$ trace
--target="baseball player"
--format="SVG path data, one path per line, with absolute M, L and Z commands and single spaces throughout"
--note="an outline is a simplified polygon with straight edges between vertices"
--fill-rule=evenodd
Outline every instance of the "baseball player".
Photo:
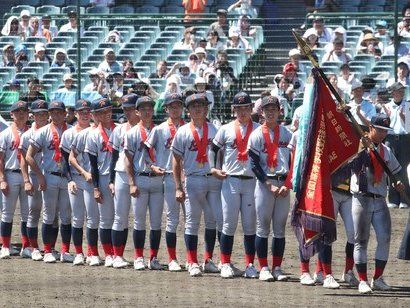
M 68 179 L 69 177 L 68 185 L 68 189 L 72 215 L 72 238 L 74 245 L 76 254 L 72 265 L 83 265 L 85 260 L 84 259 L 82 244 L 85 207 L 84 198 L 85 179 L 76 169 L 71 167 L 69 161 L 69 156 L 74 138 L 81 131 L 89 127 L 91 118 L 90 113 L 90 102 L 83 100 L 77 100 L 75 108 L 75 115 L 77 120 L 73 126 L 65 131 L 62 135 L 60 145 L 61 150 L 67 165 Z
M 93 101 L 91 105 L 91 109 L 99 123 L 98 127 L 89 131 L 86 142 L 85 151 L 89 157 L 94 191 L 94 198 L 99 204 L 99 211 L 100 215 L 99 224 L 99 233 L 100 239 L 105 255 L 105 267 L 112 267 L 113 263 L 113 254 L 111 232 L 114 219 L 114 208 L 113 193 L 109 187 L 109 173 L 110 163 L 112 156 L 112 148 L 109 143 L 109 139 L 115 126 L 112 120 L 112 104 L 110 100 L 104 98 Z
M 290 167 L 290 151 L 287 147 L 291 137 L 290 131 L 277 123 L 280 107 L 278 99 L 273 96 L 267 96 L 262 99 L 261 107 L 263 115 L 265 119 L 265 123 L 252 132 L 248 144 L 248 154 L 251 160 L 252 170 L 258 179 L 256 184 L 255 193 L 255 202 L 257 225 L 255 245 L 261 269 L 259 275 L 259 279 L 263 281 L 271 281 L 275 280 L 282 281 L 287 280 L 287 276 L 282 273 L 281 266 L 285 245 L 285 228 L 288 215 L 290 202 L 288 189 L 284 184 L 285 179 Z M 268 250 L 268 238 L 271 221 L 273 230 L 272 247 L 272 273 L 269 271 L 267 258 Z
M 145 270 L 145 265 L 143 255 L 146 231 L 146 217 L 147 209 L 149 209 L 150 223 L 150 258 L 148 264 L 148 268 L 152 270 L 160 270 L 162 267 L 157 258 L 161 235 L 161 224 L 164 198 L 163 193 L 162 176 L 151 170 L 151 162 L 155 160 L 155 154 L 152 148 L 147 152 L 144 144 L 147 140 L 148 136 L 154 127 L 152 120 L 155 102 L 149 96 L 144 96 L 137 99 L 136 108 L 141 121 L 138 124 L 128 131 L 125 138 L 124 149 L 127 160 L 127 170 L 130 186 L 131 202 L 134 214 L 134 224 L 133 237 L 135 253 L 134 268 L 137 270 Z
M 127 119 L 127 122 L 117 126 L 114 130 L 110 137 L 110 144 L 113 148 L 112 157 L 110 168 L 110 183 L 111 191 L 114 191 L 114 222 L 112 230 L 112 237 L 114 257 L 113 268 L 122 268 L 126 267 L 130 264 L 124 260 L 123 255 L 127 240 L 128 234 L 128 218 L 131 202 L 129 183 L 128 177 L 125 168 L 124 140 L 127 132 L 139 122 L 139 117 L 136 112 L 136 104 L 138 96 L 132 93 L 122 97 L 122 107 L 124 114 Z
M 354 251 L 354 259 L 360 282 L 358 287 L 359 293 L 370 293 L 374 290 L 389 290 L 392 288 L 385 283 L 382 276 L 389 254 L 391 231 L 391 222 L 390 213 L 386 201 L 387 186 L 386 181 L 386 175 L 384 171 L 373 153 L 366 150 L 361 152 L 359 156 L 353 161 L 352 165 L 351 190 L 353 194 L 352 201 L 352 213 L 355 236 Z M 388 116 L 384 114 L 377 114 L 371 118 L 368 139 L 376 145 L 376 149 L 384 160 L 393 174 L 396 174 L 402 169 L 391 149 L 381 142 L 386 138 L 390 125 L 390 120 Z M 369 239 L 371 224 L 375 231 L 377 243 L 375 255 L 375 270 L 370 287 L 367 281 L 367 247 Z M 404 186 L 400 181 L 395 185 L 395 189 L 400 192 L 404 192 Z
M 251 121 L 252 107 L 252 101 L 248 94 L 244 92 L 239 92 L 233 99 L 232 107 L 237 119 L 221 127 L 214 138 L 211 156 L 212 173 L 219 178 L 223 179 L 221 195 L 222 200 L 223 222 L 223 228 L 220 242 L 221 252 L 221 278 L 230 278 L 241 275 L 243 273 L 231 264 L 231 257 L 235 231 L 238 223 L 239 213 L 241 213 L 242 224 L 244 235 L 245 259 L 246 268 L 244 276 L 248 278 L 254 278 L 258 277 L 258 272 L 254 266 L 256 222 L 256 218 L 254 193 L 256 180 L 252 171 L 249 158 L 247 152 L 247 146 L 250 135 L 260 125 Z M 216 168 L 218 151 L 223 151 L 223 161 L 222 170 Z
M 188 269 L 190 276 L 201 276 L 202 272 L 198 264 L 197 252 L 198 232 L 202 212 L 204 212 L 205 228 L 205 247 L 204 262 L 201 269 L 206 272 L 220 272 L 212 260 L 213 253 L 216 237 L 216 230 L 217 226 L 216 217 L 222 221 L 221 198 L 220 191 L 221 181 L 213 176 L 212 177 L 209 161 L 208 154 L 217 130 L 214 125 L 206 121 L 206 117 L 208 110 L 208 101 L 205 94 L 200 93 L 191 95 L 187 97 L 185 103 L 191 118 L 191 123 L 186 124 L 179 128 L 175 136 L 171 147 L 173 154 L 173 173 L 176 186 L 176 200 L 180 202 L 184 201 L 186 193 L 185 205 L 186 211 L 185 236 L 185 241 L 187 252 Z M 181 174 L 182 168 L 186 177 L 184 185 L 182 181 Z
M 27 130 L 26 123 L 28 119 L 28 110 L 27 103 L 23 101 L 18 101 L 12 105 L 10 111 L 13 123 L 0 134 L 0 187 L 2 194 L 1 230 L 2 246 L 0 253 L 0 259 L 10 258 L 10 245 L 13 219 L 17 201 L 19 201 L 21 214 L 21 236 L 22 246 L 21 255 L 24 257 L 31 257 L 27 232 L 28 204 L 27 196 L 24 190 L 24 183 L 20 168 L 20 163 L 21 153 L 18 148 L 19 148 L 21 134 Z
M 72 263 L 74 258 L 70 255 L 69 250 L 71 238 L 71 210 L 68 196 L 67 181 L 65 169 L 66 167 L 60 148 L 61 135 L 67 128 L 65 121 L 65 106 L 63 102 L 54 101 L 49 104 L 48 109 L 51 119 L 51 123 L 41 128 L 35 133 L 30 141 L 30 145 L 27 152 L 26 159 L 31 169 L 36 174 L 44 205 L 42 233 L 44 246 L 44 256 L 43 261 L 46 263 L 52 263 L 56 262 L 56 257 L 52 253 L 52 245 L 55 238 L 55 231 L 53 227 L 54 221 L 59 212 L 61 223 L 60 227 L 62 242 L 60 261 Z M 35 158 L 40 151 L 42 155 L 41 160 L 41 169 Z
M 30 129 L 29 129 L 21 135 L 19 148 L 21 152 L 20 166 L 24 182 L 25 183 L 24 188 L 28 196 L 28 206 L 29 210 L 27 224 L 27 233 L 30 246 L 32 248 L 31 255 L 32 260 L 37 261 L 41 261 L 43 258 L 38 246 L 38 227 L 42 206 L 42 198 L 41 193 L 38 188 L 38 181 L 34 172 L 29 168 L 25 157 L 32 137 L 38 129 L 48 124 L 48 104 L 43 100 L 37 100 L 31 103 L 30 111 L 33 115 L 34 121 Z M 36 153 L 35 160 L 39 166 L 41 162 L 41 153 Z M 53 224 L 58 227 L 58 219 Z
M 171 145 L 176 133 L 181 126 L 185 124 L 182 119 L 183 105 L 183 98 L 177 94 L 170 94 L 165 97 L 164 104 L 164 108 L 169 117 L 165 122 L 153 128 L 145 144 L 150 149 L 155 149 L 156 157 L 156 162 L 151 165 L 151 169 L 156 173 L 164 176 L 163 182 L 164 198 L 166 208 L 167 218 L 166 232 L 165 236 L 169 259 L 168 270 L 174 272 L 181 271 L 181 267 L 177 260 L 176 253 L 176 247 L 177 237 L 176 232 L 179 221 L 180 209 L 182 204 L 175 199 L 175 183 L 172 172 L 172 160 Z
M 90 114 L 94 122 L 91 126 L 80 131 L 73 139 L 69 158 L 70 165 L 83 177 L 83 195 L 85 207 L 87 223 L 86 224 L 86 236 L 88 245 L 86 263 L 92 266 L 97 266 L 101 265 L 101 261 L 99 257 L 98 248 L 98 229 L 100 218 L 98 204 L 94 197 L 94 188 L 92 180 L 90 161 L 88 154 L 84 152 L 87 138 L 90 131 L 96 129 L 99 124 L 98 120 L 95 114 Z

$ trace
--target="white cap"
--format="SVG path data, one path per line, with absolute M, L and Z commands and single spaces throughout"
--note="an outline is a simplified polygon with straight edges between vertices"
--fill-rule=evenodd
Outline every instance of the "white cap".
M 64 74 L 63 78 L 63 82 L 65 82 L 67 80 L 74 80 L 71 73 L 68 73 Z
M 108 53 L 113 52 L 114 54 L 114 50 L 111 48 L 106 48 L 103 53 L 105 57 Z
M 40 43 L 36 43 L 35 46 L 35 53 L 38 53 L 40 51 L 45 51 L 46 49 L 44 43 L 38 42 Z
M 356 79 L 353 79 L 352 82 L 351 87 L 351 91 L 352 91 L 358 88 L 362 87 L 362 82 Z
M 346 31 L 344 27 L 340 26 L 338 27 L 333 31 L 344 35 L 345 33 L 346 35 Z
M 313 35 L 318 36 L 317 31 L 316 32 L 315 28 L 309 28 L 309 30 L 308 28 L 304 34 L 303 33 L 303 38 L 307 39 L 309 36 Z
M 206 82 L 204 78 L 202 77 L 197 77 L 195 80 L 194 84 L 206 84 Z
M 291 57 L 297 55 L 301 55 L 301 53 L 299 49 L 295 48 L 294 48 L 290 50 L 289 53 L 289 57 Z
M 195 50 L 195 54 L 201 53 L 206 54 L 206 53 L 205 49 L 201 47 L 197 47 Z
M 30 17 L 31 15 L 30 11 L 28 10 L 22 10 L 20 13 L 20 17 L 26 16 Z
M 90 75 L 98 75 L 100 73 L 100 69 L 99 71 L 98 69 L 94 67 L 94 68 L 91 69 L 86 72 Z
M 239 37 L 240 33 L 238 28 L 236 27 L 231 27 L 229 30 L 229 37 L 233 37 L 234 36 Z
M 55 53 L 56 56 L 58 53 L 62 53 L 66 55 L 67 55 L 67 51 L 65 49 L 61 48 L 56 48 Z

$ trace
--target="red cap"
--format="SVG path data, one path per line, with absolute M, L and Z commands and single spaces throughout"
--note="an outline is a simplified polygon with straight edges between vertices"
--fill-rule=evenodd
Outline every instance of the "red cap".
M 283 69 L 283 73 L 286 73 L 291 71 L 295 71 L 295 72 L 297 71 L 295 65 L 291 63 L 287 63 L 284 67 Z

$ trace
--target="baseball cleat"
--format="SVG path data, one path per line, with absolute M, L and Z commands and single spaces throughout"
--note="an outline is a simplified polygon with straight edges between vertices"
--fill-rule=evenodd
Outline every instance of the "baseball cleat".
M 357 278 L 355 276 L 352 270 L 347 271 L 349 272 L 344 273 L 339 281 L 342 282 L 348 283 L 351 286 L 359 287 L 359 282 Z
M 9 259 L 10 257 L 10 249 L 6 247 L 2 247 L 0 251 L 0 259 Z
M 312 278 L 309 272 L 304 272 L 300 277 L 300 282 L 302 285 L 311 286 L 315 285 L 315 281 Z
M 358 288 L 359 293 L 364 294 L 369 294 L 373 292 L 369 285 L 368 285 L 367 281 L 360 281 Z
M 19 256 L 21 251 L 17 247 L 13 246 L 11 246 L 10 249 L 10 256 Z
M 161 265 L 156 257 L 153 257 L 150 261 L 149 259 L 148 265 L 148 269 L 153 270 L 161 270 L 163 269 L 162 265 Z
M 145 266 L 144 259 L 142 257 L 138 257 L 138 258 L 134 260 L 134 269 L 137 270 L 145 270 Z
M 259 276 L 259 280 L 264 281 L 269 281 L 267 282 L 274 281 L 274 278 L 271 273 L 268 267 L 266 266 L 260 270 Z
M 84 256 L 81 252 L 80 254 L 76 254 L 76 255 L 73 262 L 73 266 L 78 265 L 84 265 L 85 263 Z
M 319 284 L 323 284 L 324 280 L 323 272 L 321 271 L 319 272 L 315 272 L 313 276 L 313 279 L 315 283 Z
M 63 263 L 72 263 L 74 262 L 74 258 L 70 253 L 66 252 L 62 253 L 61 253 L 60 257 L 60 261 Z
M 177 272 L 182 271 L 182 269 L 178 262 L 176 261 L 178 260 L 172 260 L 168 265 L 168 270 L 172 272 Z
M 26 258 L 30 259 L 32 255 L 32 249 L 29 247 L 27 247 L 25 248 L 20 251 L 20 255 L 22 258 Z
M 202 265 L 202 271 L 205 273 L 219 273 L 219 271 L 217 267 L 213 261 L 211 260 L 213 259 L 207 259 Z
M 97 256 L 88 256 L 86 262 L 90 266 L 99 266 L 101 265 L 101 261 L 99 257 Z
M 31 259 L 34 261 L 40 261 L 44 258 L 43 257 L 40 251 L 38 250 L 40 249 L 34 248 L 31 254 Z
M 56 250 L 54 249 L 52 249 L 52 253 L 56 260 L 60 259 L 61 257 L 60 253 Z
M 233 278 L 234 276 L 234 272 L 231 266 L 231 264 L 227 263 L 223 264 L 222 263 L 220 274 L 221 277 L 224 278 L 228 279 L 229 278 Z
M 189 265 L 188 268 L 189 275 L 192 277 L 197 277 L 202 276 L 202 273 L 200 268 L 198 264 L 197 263 L 193 263 Z
M 332 275 L 328 274 L 323 281 L 323 287 L 325 288 L 332 289 L 336 289 L 340 288 L 340 286 L 338 282 L 336 281 Z
M 129 266 L 130 265 L 129 262 L 127 262 L 124 258 L 120 256 L 116 256 L 114 259 L 113 264 L 113 268 L 124 268 Z
M 378 290 L 385 291 L 392 290 L 392 287 L 385 283 L 382 276 L 380 276 L 380 277 L 376 279 L 372 279 L 371 284 L 372 285 L 370 285 L 373 290 Z
M 280 267 L 275 267 L 275 268 L 272 273 L 275 280 L 278 281 L 286 281 L 288 280 L 288 276 L 284 274 Z
M 44 257 L 43 259 L 44 263 L 55 263 L 57 260 L 53 254 L 51 253 L 45 253 Z
M 387 204 L 388 208 L 397 208 L 400 206 L 397 204 L 393 203 L 389 203 Z
M 233 264 L 231 263 L 230 265 L 233 271 L 234 275 L 234 277 L 239 277 L 243 276 L 244 272 L 245 271 L 243 271 L 238 268 Z
M 251 262 L 246 268 L 243 276 L 246 278 L 258 278 L 259 276 L 258 272 L 254 265 Z
M 107 255 L 105 259 L 105 261 L 104 266 L 107 267 L 112 267 L 113 265 L 113 256 L 109 255 Z
M 400 202 L 399 207 L 399 209 L 405 209 L 409 208 L 409 205 L 403 202 Z

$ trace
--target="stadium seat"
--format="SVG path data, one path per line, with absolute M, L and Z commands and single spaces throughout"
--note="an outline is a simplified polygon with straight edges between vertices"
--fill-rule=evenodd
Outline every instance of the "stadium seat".
M 49 69 L 49 73 L 53 73 L 54 74 L 58 73 L 63 75 L 67 73 L 70 73 L 70 69 L 67 67 L 52 67 Z
M 58 6 L 60 7 L 65 5 L 66 1 L 64 0 L 41 0 L 41 4 L 42 6 L 47 5 L 51 5 Z
M 124 48 L 120 50 L 118 56 L 120 56 L 124 58 L 128 58 L 127 57 L 135 61 L 139 59 L 141 55 L 141 51 L 139 49 L 133 48 Z
M 127 5 L 119 5 L 121 6 L 116 6 L 111 8 L 110 11 L 112 13 L 118 13 L 133 14 L 135 10 L 133 6 Z
M 165 7 L 162 7 L 161 9 L 161 13 L 170 14 L 182 14 L 184 13 L 184 9 L 183 7 L 175 6 L 169 6 Z
M 0 67 L 0 73 L 3 73 L 8 74 L 9 77 L 7 78 L 8 80 L 12 79 L 16 72 L 16 68 L 14 67 Z
M 46 49 L 50 49 L 50 48 L 54 49 L 59 48 L 67 49 L 69 47 L 67 43 L 64 41 L 58 42 L 52 41 L 54 42 L 51 42 L 46 45 Z
M 154 32 L 157 37 L 160 34 L 161 30 L 159 26 L 143 26 L 138 30 L 143 31 L 150 31 Z
M 26 43 L 29 42 L 42 43 L 46 44 L 47 40 L 43 37 L 38 37 L 31 36 L 27 37 L 25 41 Z
M 159 8 L 154 6 L 146 5 L 148 6 L 143 6 L 136 9 L 136 13 L 149 14 L 158 14 L 159 12 Z
M 21 42 L 21 41 L 20 37 L 16 36 L 0 36 L 0 42 L 5 42 L 11 44 L 13 44 L 15 46 L 19 45 Z
M 135 67 L 142 66 L 146 66 L 150 68 L 149 73 L 155 71 L 157 62 L 155 61 L 143 61 L 141 60 L 135 63 Z
M 22 72 L 25 73 L 33 73 L 37 76 L 42 76 L 43 74 L 43 68 L 41 67 L 32 67 L 28 66 L 23 68 L 22 67 Z
M 167 6 L 182 6 L 182 1 L 180 0 L 166 0 L 165 2 Z M 207 5 L 212 2 L 212 0 L 208 0 L 207 3 Z
M 35 6 L 33 6 L 28 4 L 26 5 L 18 5 L 11 8 L 11 11 L 12 15 L 19 15 L 22 10 L 28 10 L 31 14 L 35 14 Z
M 104 38 L 108 33 L 109 31 L 107 27 L 103 26 L 90 26 L 88 29 L 88 31 L 102 31 L 104 34 Z
M 165 1 L 163 0 L 142 0 L 143 5 L 146 6 L 152 6 L 159 7 L 163 6 Z
M 164 43 L 153 43 L 150 47 L 150 48 L 157 49 L 165 49 L 166 55 L 170 53 L 171 53 L 172 49 L 172 44 Z
M 45 6 L 37 7 L 36 12 L 38 14 L 46 14 L 51 15 L 60 14 L 60 10 L 61 11 L 59 7 L 52 5 L 43 5 Z
M 145 54 L 148 55 L 160 55 L 162 59 L 165 59 L 167 55 L 168 54 L 166 49 L 164 48 L 155 48 L 151 47 L 151 48 L 147 50 Z
M 92 14 L 109 14 L 110 11 L 108 7 L 102 6 L 96 6 L 94 7 L 90 7 L 86 9 L 86 12 Z
M 71 11 L 77 11 L 77 7 L 75 6 L 70 6 L 72 5 L 64 7 L 61 9 L 61 13 L 64 14 L 66 14 Z M 80 7 L 80 14 L 85 14 L 85 9 L 84 7 Z
M 71 6 L 75 6 L 77 5 L 77 1 L 79 1 L 80 6 L 85 7 L 89 5 L 90 4 L 90 0 L 66 0 L 65 3 L 68 7 L 69 5 Z
M 48 62 L 44 61 L 40 61 L 38 62 L 29 62 L 27 67 L 37 67 L 42 68 L 43 72 L 42 75 L 45 71 L 46 73 L 49 69 L 50 65 Z

